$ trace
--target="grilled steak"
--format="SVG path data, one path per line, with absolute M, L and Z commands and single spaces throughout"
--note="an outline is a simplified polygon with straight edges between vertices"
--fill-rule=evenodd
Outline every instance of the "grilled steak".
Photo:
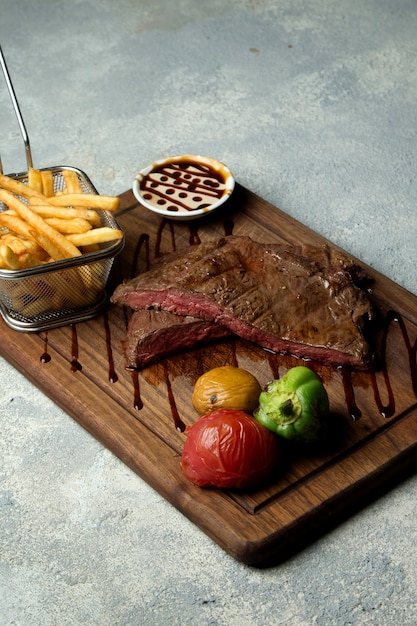
M 117 287 L 111 299 L 119 305 L 128 305 L 135 310 L 152 307 L 162 309 L 178 315 L 188 315 L 216 322 L 244 339 L 253 341 L 271 351 L 290 354 L 303 358 L 320 360 L 327 363 L 365 368 L 371 363 L 371 352 L 363 333 L 365 321 L 372 318 L 371 306 L 366 293 L 355 285 L 352 277 L 358 274 L 358 269 L 347 257 L 328 247 L 295 247 L 278 244 L 260 244 L 247 237 L 228 236 L 218 240 L 189 247 L 186 252 L 174 255 L 154 268 Z
M 141 369 L 161 358 L 171 355 L 180 350 L 193 347 L 214 340 L 232 335 L 230 330 L 218 324 L 194 317 L 177 315 L 164 311 L 152 309 L 134 311 L 130 318 L 124 348 L 128 369 Z

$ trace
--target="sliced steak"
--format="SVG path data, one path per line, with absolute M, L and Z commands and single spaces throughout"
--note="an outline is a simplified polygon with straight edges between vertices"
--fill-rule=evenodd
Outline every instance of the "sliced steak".
M 269 350 L 338 365 L 350 365 L 361 368 L 369 367 L 372 353 L 363 333 L 365 321 L 373 316 L 366 292 L 355 285 L 352 276 L 358 276 L 358 269 L 347 257 L 328 247 L 293 247 L 280 244 L 260 244 L 247 237 L 228 236 L 218 240 L 189 247 L 186 252 L 174 255 L 154 268 L 117 287 L 112 297 L 112 302 L 138 309 L 154 307 L 180 315 L 188 315 L 216 322 L 244 339 L 253 341 Z
M 189 316 L 180 316 L 164 311 L 152 309 L 134 311 L 129 321 L 126 339 L 124 343 L 124 348 L 126 359 L 126 364 L 129 369 L 142 369 L 161 358 L 169 356 L 181 350 L 226 337 L 232 334 L 230 330 L 213 322 Z

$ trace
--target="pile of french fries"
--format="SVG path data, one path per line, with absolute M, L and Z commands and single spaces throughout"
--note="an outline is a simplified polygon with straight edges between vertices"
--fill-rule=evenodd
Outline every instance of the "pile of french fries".
M 105 226 L 100 226 L 101 222 L 98 211 L 116 211 L 120 204 L 117 197 L 84 193 L 76 171 L 68 169 L 61 170 L 64 181 L 64 189 L 54 192 L 53 171 L 29 168 L 27 184 L 0 173 L 0 200 L 7 208 L 0 212 L 0 269 L 16 270 L 29 268 L 51 262 L 72 258 L 94 250 L 101 243 L 122 239 L 122 231 Z
M 100 211 L 114 212 L 119 206 L 119 199 L 115 197 L 84 193 L 77 172 L 69 169 L 61 169 L 64 189 L 55 191 L 53 171 L 30 168 L 26 183 L 0 173 L 0 210 L 0 270 L 19 270 L 39 267 L 40 271 L 21 276 L 12 271 L 2 275 L 0 287 L 0 298 L 7 309 L 28 318 L 94 305 L 103 292 L 110 267 L 111 258 L 86 262 L 54 270 L 44 266 L 52 262 L 75 258 L 96 250 L 103 243 L 119 240 L 124 236 L 121 230 L 101 225 Z

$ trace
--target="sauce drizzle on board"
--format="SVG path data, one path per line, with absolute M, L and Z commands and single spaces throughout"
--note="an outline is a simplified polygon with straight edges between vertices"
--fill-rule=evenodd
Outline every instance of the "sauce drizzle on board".
M 115 370 L 112 347 L 111 332 L 107 312 L 103 313 L 103 322 L 105 330 L 106 344 L 106 350 L 108 361 L 108 379 L 110 383 L 114 383 L 118 381 L 118 376 Z
M 75 324 L 70 324 L 71 331 L 71 335 L 72 339 L 71 346 L 71 372 L 82 371 L 82 366 L 78 359 L 79 359 L 78 339 L 77 332 L 77 328 Z

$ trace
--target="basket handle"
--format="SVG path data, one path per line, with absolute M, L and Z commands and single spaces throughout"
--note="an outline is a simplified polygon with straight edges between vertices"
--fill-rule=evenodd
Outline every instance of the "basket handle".
M 10 77 L 5 60 L 2 50 L 0 45 L 0 63 L 13 106 L 19 125 L 21 134 L 24 142 L 25 148 L 27 165 L 29 170 L 33 165 L 30 144 L 29 139 L 18 103 Z M 0 157 L 0 172 L 2 172 L 1 155 Z

